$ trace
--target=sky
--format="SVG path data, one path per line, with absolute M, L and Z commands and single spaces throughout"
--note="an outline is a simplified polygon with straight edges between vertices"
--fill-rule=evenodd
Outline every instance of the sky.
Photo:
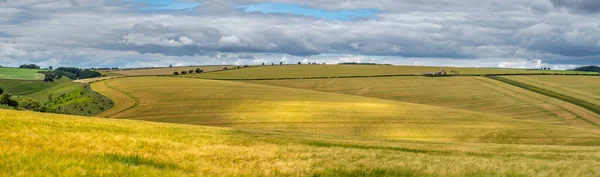
M 585 65 L 600 65 L 600 1 L 596 0 L 429 0 L 418 1 L 414 0 L 277 0 L 0 0 L 0 66 L 11 66 L 30 63 L 42 66 L 109 67 L 145 67 L 197 65 L 283 63 L 311 62 L 335 64 L 341 62 L 367 62 L 406 65 L 524 68 L 550 67 L 556 69 L 568 69 Z

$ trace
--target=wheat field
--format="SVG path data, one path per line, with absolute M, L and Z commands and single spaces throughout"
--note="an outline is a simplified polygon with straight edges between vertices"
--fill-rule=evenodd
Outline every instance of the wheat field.
M 575 105 L 500 82 L 483 77 L 395 77 L 361 78 L 316 79 L 294 80 L 278 80 L 244 81 L 246 83 L 251 83 L 328 92 L 369 97 L 405 102 L 431 105 L 480 112 L 502 115 L 520 119 L 525 119 L 561 125 L 567 125 L 598 130 L 600 123 L 600 115 Z M 541 77 L 596 78 L 600 77 L 578 76 L 538 76 Z M 525 77 L 539 77 L 537 76 L 521 76 Z

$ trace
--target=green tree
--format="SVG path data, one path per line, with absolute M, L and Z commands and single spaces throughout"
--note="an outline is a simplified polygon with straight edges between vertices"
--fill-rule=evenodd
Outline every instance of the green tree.
M 4 93 L 4 90 L 1 86 L 0 89 L 0 95 Z
M 41 111 L 41 105 L 39 101 L 34 99 L 28 98 L 24 98 L 26 99 L 22 99 L 19 103 L 19 107 L 30 110 L 35 111 Z
M 7 105 L 13 107 L 18 107 L 19 103 L 15 100 L 11 98 L 13 96 L 7 93 L 3 93 L 0 97 L 0 104 Z

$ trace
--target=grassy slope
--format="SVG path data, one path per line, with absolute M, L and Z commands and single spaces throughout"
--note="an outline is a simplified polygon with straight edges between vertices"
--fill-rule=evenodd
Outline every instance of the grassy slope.
M 524 73 L 528 74 L 537 73 L 584 73 L 586 72 L 568 71 L 550 71 L 534 70 L 512 69 L 469 68 L 441 67 L 411 66 L 372 65 L 286 65 L 282 66 L 275 66 L 253 67 L 244 69 L 221 72 L 207 73 L 199 75 L 193 77 L 219 79 L 246 79 L 269 78 L 290 78 L 313 77 L 326 77 L 349 76 L 362 76 L 385 75 L 412 74 L 422 74 L 425 72 L 438 72 L 445 69 L 449 74 L 451 70 L 458 70 L 462 74 L 494 74 L 517 73 Z
M 102 110 L 112 108 L 112 101 L 106 97 L 94 92 L 85 84 L 75 83 L 71 80 L 63 76 L 61 79 L 57 79 L 53 82 L 49 82 L 28 80 L 20 80 L 0 79 L 0 87 L 2 87 L 11 94 L 35 99 L 48 106 L 54 109 L 61 108 L 57 111 L 61 113 L 79 115 L 93 115 L 104 111 Z M 48 97 L 51 93 L 53 100 L 49 102 Z
M 102 72 L 105 73 L 114 73 L 118 75 L 129 75 L 127 76 L 136 75 L 173 75 L 173 72 L 179 72 L 184 71 L 195 70 L 196 68 L 200 68 L 206 72 L 221 70 L 222 70 L 223 67 L 227 67 L 231 68 L 231 66 L 227 65 L 223 65 L 225 66 L 208 66 L 178 67 L 168 68 L 164 68 L 144 69 L 146 68 L 138 69 L 132 69 L 115 71 L 107 72 Z M 111 76 L 115 74 L 106 74 L 107 76 Z
M 346 176 L 596 176 L 600 175 L 600 150 L 596 147 L 553 146 L 437 143 L 406 141 L 365 141 L 341 137 L 308 136 L 303 134 L 286 134 L 257 131 L 157 123 L 124 120 L 104 119 L 5 110 L 1 110 L 0 115 L 0 176 L 259 176 L 263 175 L 278 176 L 302 175 L 321 176 L 341 175 Z
M 39 80 L 20 80 L 4 79 L 0 79 L 0 87 L 4 88 L 5 90 L 6 91 L 12 94 L 17 95 L 26 95 L 34 93 L 57 85 L 61 83 L 70 82 L 72 81 L 67 78 L 65 76 L 65 78 L 57 80 L 54 82 L 46 82 Z
M 36 73 L 39 71 L 35 69 L 29 69 L 9 68 L 1 68 L 0 66 L 0 79 L 9 79 L 28 80 L 41 80 L 45 77 L 44 76 L 43 74 Z
M 600 77 L 572 76 L 511 76 L 507 78 L 532 85 L 538 87 L 566 95 L 589 102 L 600 106 Z
M 343 136 L 372 139 L 402 139 L 448 141 L 538 144 L 569 144 L 592 145 L 600 144 L 599 134 L 565 126 L 558 126 L 514 119 L 509 117 L 451 109 L 370 98 L 312 91 L 234 82 L 166 77 L 140 77 L 138 78 L 124 78 L 95 83 L 93 84 L 107 84 L 113 88 L 126 93 L 138 99 L 140 105 L 112 117 L 154 121 L 253 129 L 312 135 Z M 132 105 L 122 106 L 117 105 L 116 108 L 125 108 Z
M 570 125 L 592 129 L 598 129 L 599 127 L 584 120 L 591 120 L 600 125 L 600 115 L 594 113 L 579 107 L 500 82 L 482 77 L 387 77 L 383 78 L 363 78 L 329 79 L 291 80 L 256 81 L 244 81 L 248 83 L 254 83 L 329 92 L 363 96 L 399 101 L 439 106 L 509 116 L 521 119 L 527 119 L 556 124 Z
M 26 96 L 39 100 L 42 103 L 47 103 L 46 105 L 51 107 L 61 113 L 77 115 L 94 115 L 104 111 L 112 107 L 113 103 L 110 99 L 93 91 L 88 85 L 71 82 L 60 82 L 60 83 L 52 87 L 27 95 Z M 49 95 L 52 95 L 52 100 L 49 100 Z

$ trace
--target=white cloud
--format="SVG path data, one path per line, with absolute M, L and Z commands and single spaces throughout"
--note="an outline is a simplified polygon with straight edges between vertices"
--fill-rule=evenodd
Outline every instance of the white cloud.
M 190 45 L 194 44 L 194 41 L 191 39 L 185 36 L 181 36 L 179 39 L 179 42 L 184 45 Z
M 238 37 L 234 35 L 230 35 L 232 36 L 222 36 L 219 40 L 219 45 L 221 46 L 230 47 L 234 47 L 243 46 L 243 45 Z
M 0 36 L 0 43 L 11 43 L 0 47 L 1 62 L 12 63 L 30 61 L 42 63 L 44 59 L 53 59 L 54 63 L 75 63 L 85 65 L 121 66 L 134 64 L 151 65 L 160 63 L 160 58 L 170 63 L 208 63 L 235 62 L 236 58 L 228 57 L 215 57 L 217 53 L 230 53 L 233 57 L 241 53 L 257 56 L 266 61 L 279 62 L 285 55 L 287 60 L 299 62 L 305 58 L 311 61 L 328 62 L 358 61 L 363 62 L 385 58 L 387 63 L 405 63 L 404 59 L 412 59 L 408 63 L 469 65 L 469 62 L 481 62 L 481 66 L 533 66 L 528 61 L 541 59 L 549 65 L 565 65 L 598 64 L 597 58 L 600 54 L 600 13 L 594 13 L 594 1 L 534 0 L 530 1 L 510 0 L 503 1 L 487 0 L 438 0 L 422 1 L 402 0 L 346 1 L 312 0 L 300 1 L 288 0 L 266 1 L 243 0 L 239 1 L 215 0 L 203 1 L 194 11 L 178 12 L 164 11 L 148 13 L 139 11 L 139 4 L 129 1 L 125 3 L 111 0 L 66 0 L 50 1 L 46 0 L 0 1 L 0 28 L 6 37 Z M 348 21 L 334 21 L 277 14 L 249 14 L 238 11 L 231 7 L 254 2 L 274 2 L 291 3 L 332 10 L 376 8 L 382 10 L 375 19 Z M 87 62 L 73 62 L 76 58 Z M 335 58 L 326 54 L 336 54 Z M 565 11 L 562 7 L 573 9 Z M 273 53 L 268 56 L 261 53 Z

